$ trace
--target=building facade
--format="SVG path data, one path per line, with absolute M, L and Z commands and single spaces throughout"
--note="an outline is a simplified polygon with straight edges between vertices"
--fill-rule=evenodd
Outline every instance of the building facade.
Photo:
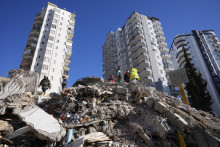
M 186 50 L 187 54 L 192 60 L 191 59 L 192 62 L 195 66 L 201 73 L 203 78 L 207 81 L 207 89 L 209 92 L 212 98 L 213 102 L 212 106 L 214 111 L 219 114 L 220 114 L 220 44 L 213 30 L 208 30 L 200 31 L 194 30 L 189 34 L 179 35 L 175 37 L 171 46 L 170 53 L 171 54 L 174 67 L 176 69 L 184 67 L 185 61 L 183 50 L 183 46 Z
M 115 33 L 111 31 L 107 36 L 104 44 L 102 48 L 103 52 L 103 78 L 108 79 L 112 75 L 114 75 L 116 70 L 119 65 L 122 69 L 122 74 L 128 69 L 132 66 L 137 69 L 140 79 L 139 81 L 144 85 L 150 85 L 156 87 L 157 90 L 169 92 L 168 78 L 166 72 L 173 70 L 173 66 L 171 60 L 171 56 L 168 54 L 169 52 L 163 30 L 160 23 L 159 19 L 140 14 L 134 11 L 131 16 L 126 20 L 126 24 L 121 28 L 118 28 Z
M 62 76 L 65 75 L 68 80 L 69 74 L 69 69 L 70 59 L 72 51 L 72 43 L 73 43 L 72 39 L 74 34 L 75 18 L 75 14 L 67 11 L 64 9 L 58 8 L 58 6 L 48 2 L 47 7 L 42 9 L 40 13 L 36 15 L 32 27 L 24 52 L 20 66 L 21 69 L 27 70 L 34 71 L 40 74 L 40 79 L 42 79 L 46 74 L 50 80 L 52 85 L 51 90 L 53 92 L 60 92 L 61 88 Z

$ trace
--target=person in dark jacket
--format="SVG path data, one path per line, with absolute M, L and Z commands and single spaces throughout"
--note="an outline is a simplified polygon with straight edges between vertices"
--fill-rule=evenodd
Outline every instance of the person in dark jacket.
M 127 69 L 124 75 L 124 81 L 129 83 L 130 79 L 130 74 L 128 69 Z
M 65 76 L 61 77 L 63 78 L 62 85 L 62 89 L 63 91 L 66 87 L 67 89 L 68 83 L 68 82 Z
M 44 79 L 41 80 L 39 87 L 42 86 L 42 94 L 44 97 L 46 90 L 51 88 L 51 84 L 50 81 L 47 76 L 44 76 Z

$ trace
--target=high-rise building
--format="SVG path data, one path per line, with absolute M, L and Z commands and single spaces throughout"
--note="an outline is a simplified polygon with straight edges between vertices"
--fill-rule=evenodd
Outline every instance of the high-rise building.
M 207 89 L 209 92 L 212 98 L 213 102 L 212 107 L 213 105 L 213 110 L 219 114 L 220 114 L 220 43 L 217 38 L 213 30 L 208 30 L 200 31 L 194 30 L 189 34 L 187 34 L 179 35 L 175 37 L 171 46 L 170 53 L 172 55 L 172 59 L 175 70 L 176 69 L 184 67 L 185 59 L 184 57 L 183 46 L 186 50 L 188 55 L 191 59 L 191 61 L 202 75 L 203 79 L 207 80 Z
M 114 75 L 116 70 L 118 66 L 121 66 L 122 75 L 127 68 L 128 70 L 132 66 L 137 69 L 140 77 L 140 82 L 144 85 L 150 85 L 155 86 L 158 90 L 163 91 L 169 92 L 168 78 L 166 72 L 173 70 L 173 66 L 171 60 L 171 56 L 167 53 L 169 52 L 164 34 L 160 21 L 154 17 L 150 17 L 140 14 L 134 11 L 131 16 L 127 20 L 125 25 L 121 28 L 117 29 L 116 33 L 112 32 L 112 31 L 107 35 L 105 43 L 102 48 L 103 50 L 103 77 L 107 79 L 112 75 Z
M 51 82 L 52 88 L 51 86 L 51 91 L 56 92 L 61 92 L 61 82 L 63 74 L 68 80 L 69 74 L 69 70 L 70 58 L 72 51 L 72 45 L 73 41 L 72 40 L 74 32 L 75 20 L 75 14 L 67 11 L 64 9 L 58 8 L 58 6 L 48 2 L 47 7 L 42 9 L 40 13 L 35 16 L 34 22 L 26 45 L 21 63 L 20 68 L 27 70 L 34 71 L 40 74 L 40 79 L 47 75 Z

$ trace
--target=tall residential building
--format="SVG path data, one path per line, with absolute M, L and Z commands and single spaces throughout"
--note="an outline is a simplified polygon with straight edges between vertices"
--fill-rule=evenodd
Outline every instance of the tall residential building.
M 187 51 L 187 53 L 192 60 L 191 59 L 192 62 L 195 66 L 201 73 L 203 78 L 207 81 L 207 88 L 212 98 L 213 102 L 213 110 L 219 114 L 220 114 L 220 44 L 213 30 L 209 30 L 201 31 L 194 30 L 189 34 L 179 35 L 175 37 L 171 46 L 170 53 L 172 55 L 172 59 L 174 66 L 175 70 L 176 69 L 184 67 L 185 61 L 183 50 L 183 46 Z
M 137 69 L 140 77 L 140 82 L 144 85 L 150 85 L 155 86 L 158 90 L 163 91 L 169 92 L 168 79 L 166 72 L 173 70 L 173 66 L 171 60 L 171 56 L 167 53 L 169 52 L 162 28 L 159 19 L 154 17 L 150 17 L 140 14 L 134 11 L 131 16 L 127 20 L 125 25 L 121 28 L 117 29 L 116 33 L 112 32 L 112 31 L 107 35 L 105 43 L 102 48 L 103 50 L 103 78 L 108 79 L 112 75 L 114 75 L 116 70 L 118 66 L 122 66 L 122 74 L 128 69 L 132 66 Z
M 40 79 L 47 75 L 51 82 L 52 88 L 51 86 L 51 91 L 56 92 L 61 92 L 61 84 L 62 76 L 65 75 L 68 79 L 69 73 L 70 67 L 69 69 L 70 59 L 69 61 L 72 51 L 72 45 L 73 41 L 72 40 L 74 32 L 75 20 L 75 14 L 67 11 L 64 9 L 58 8 L 58 6 L 48 2 L 47 7 L 42 9 L 40 13 L 36 15 L 32 27 L 26 46 L 20 66 L 21 69 L 27 70 L 34 71 L 40 74 Z

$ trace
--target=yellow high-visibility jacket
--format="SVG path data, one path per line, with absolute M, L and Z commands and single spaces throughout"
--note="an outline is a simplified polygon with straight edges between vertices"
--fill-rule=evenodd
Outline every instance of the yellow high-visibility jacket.
M 138 79 L 139 81 L 139 76 L 137 72 L 138 72 L 138 70 L 134 68 L 132 70 L 131 68 L 130 79 Z

